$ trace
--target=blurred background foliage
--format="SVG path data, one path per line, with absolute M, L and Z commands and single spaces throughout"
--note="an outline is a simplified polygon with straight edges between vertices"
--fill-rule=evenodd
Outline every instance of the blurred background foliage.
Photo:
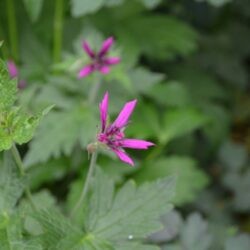
M 154 141 L 158 145 L 146 152 L 130 152 L 136 160 L 136 168 L 131 168 L 123 164 L 110 154 L 103 154 L 98 160 L 98 164 L 119 185 L 129 178 L 133 178 L 138 184 L 173 174 L 178 176 L 176 195 L 174 201 L 177 209 L 161 219 L 166 229 L 151 236 L 149 240 L 158 243 L 164 250 L 206 250 L 210 249 L 241 250 L 250 250 L 250 170 L 249 166 L 250 136 L 250 100 L 249 96 L 250 44 L 250 0 L 71 0 L 22 0 L 1 0 L 0 5 L 0 40 L 5 40 L 0 50 L 2 58 L 14 60 L 18 65 L 20 73 L 19 78 L 27 82 L 26 88 L 20 91 L 18 101 L 29 111 L 36 111 L 55 103 L 55 107 L 42 122 L 30 145 L 21 148 L 27 170 L 31 173 L 30 183 L 34 192 L 48 190 L 44 198 L 51 200 L 51 193 L 60 201 L 69 201 L 73 191 L 77 190 L 77 183 L 82 182 L 88 165 L 87 144 L 94 140 L 99 123 L 98 104 L 105 90 L 110 91 L 110 111 L 112 115 L 117 113 L 125 101 L 136 97 L 139 101 L 132 119 L 133 126 L 127 129 L 128 136 Z M 89 106 L 87 99 L 89 90 L 97 78 L 93 75 L 82 80 L 77 80 L 77 69 L 89 61 L 81 48 L 82 39 L 89 41 L 92 46 L 98 48 L 105 37 L 114 36 L 117 42 L 111 54 L 118 55 L 122 58 L 121 64 L 114 67 L 109 75 L 103 77 L 97 103 Z

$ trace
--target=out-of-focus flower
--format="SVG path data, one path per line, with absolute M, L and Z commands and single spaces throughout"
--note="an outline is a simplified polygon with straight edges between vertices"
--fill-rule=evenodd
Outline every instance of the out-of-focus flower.
M 15 78 L 19 76 L 19 73 L 16 65 L 14 61 L 10 60 L 8 60 L 7 63 L 8 70 L 11 78 Z M 24 80 L 19 80 L 18 83 L 18 88 L 20 89 L 24 89 L 26 86 L 26 81 Z
M 109 97 L 108 92 L 106 92 L 102 101 L 99 106 L 100 110 L 101 132 L 97 136 L 98 141 L 103 144 L 104 144 L 116 154 L 119 158 L 122 161 L 133 166 L 134 166 L 133 160 L 125 153 L 124 148 L 141 149 L 149 149 L 147 148 L 154 145 L 154 143 L 145 140 L 133 139 L 125 138 L 124 131 L 127 125 L 128 125 L 129 119 L 136 105 L 137 100 L 133 100 L 125 104 L 115 121 L 110 125 L 107 123 L 108 109 L 108 101 Z
M 114 41 L 113 37 L 110 37 L 104 41 L 101 48 L 98 52 L 94 52 L 91 48 L 88 42 L 84 41 L 82 46 L 85 51 L 91 60 L 91 63 L 83 67 L 80 71 L 78 75 L 79 79 L 87 76 L 93 72 L 98 71 L 103 74 L 108 74 L 110 70 L 110 66 L 113 65 L 117 64 L 121 61 L 119 57 L 108 57 L 107 55 Z

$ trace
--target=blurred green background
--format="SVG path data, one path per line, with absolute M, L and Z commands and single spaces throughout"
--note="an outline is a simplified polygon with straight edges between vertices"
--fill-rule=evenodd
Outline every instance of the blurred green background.
M 136 168 L 129 167 L 120 162 L 111 154 L 107 153 L 100 156 L 98 163 L 116 182 L 119 187 L 126 179 L 133 178 L 138 184 L 173 174 L 178 176 L 176 195 L 174 201 L 176 209 L 161 220 L 167 225 L 165 230 L 152 236 L 152 241 L 156 241 L 166 250 L 206 250 L 210 249 L 243 250 L 250 250 L 250 174 L 249 161 L 250 139 L 250 86 L 249 82 L 250 58 L 250 0 L 73 0 L 69 1 L 57 0 L 0 0 L 0 41 L 5 40 L 0 50 L 1 58 L 14 60 L 19 68 L 19 80 L 26 80 L 26 88 L 19 91 L 19 101 L 30 113 L 55 103 L 54 108 L 41 124 L 34 138 L 29 145 L 20 148 L 27 168 L 31 175 L 30 182 L 34 193 L 45 188 L 62 202 L 66 200 L 72 189 L 81 182 L 88 166 L 87 144 L 94 140 L 99 122 L 98 105 L 105 90 L 110 91 L 110 113 L 115 116 L 125 102 L 134 98 L 139 100 L 130 126 L 126 131 L 128 136 L 154 141 L 157 146 L 145 152 L 130 152 L 136 163 Z M 87 63 L 88 59 L 81 46 L 82 40 L 87 40 L 94 48 L 98 49 L 102 41 L 109 36 L 114 36 L 116 42 L 110 54 L 122 57 L 122 63 L 112 68 L 110 75 L 103 76 L 101 89 L 95 105 L 88 105 L 87 98 L 90 88 L 97 79 L 95 75 L 79 80 L 77 74 L 79 67 Z

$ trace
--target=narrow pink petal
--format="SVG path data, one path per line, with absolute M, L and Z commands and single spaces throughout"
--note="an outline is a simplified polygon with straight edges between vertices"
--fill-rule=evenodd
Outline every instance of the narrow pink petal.
M 137 139 L 123 139 L 122 142 L 122 147 L 128 148 L 139 149 L 148 149 L 148 147 L 156 145 L 153 143 L 148 141 Z
M 109 37 L 109 38 L 105 40 L 102 44 L 102 46 L 98 54 L 100 57 L 101 57 L 106 54 L 112 45 L 114 41 L 113 37 Z
M 120 63 L 120 58 L 118 57 L 108 57 L 110 58 L 106 58 L 104 61 L 104 63 L 108 65 L 112 65 Z
M 88 65 L 86 66 L 80 70 L 79 75 L 78 73 L 78 78 L 82 78 L 85 77 L 90 74 L 94 71 L 94 69 L 93 65 Z
M 132 166 L 134 166 L 134 163 L 132 159 L 124 152 L 120 150 L 116 149 L 112 149 L 113 152 L 117 155 L 120 160 Z
M 103 74 L 108 74 L 110 72 L 110 68 L 109 67 L 104 65 L 105 66 L 103 66 L 98 70 Z
M 14 78 L 18 76 L 18 70 L 15 63 L 13 62 L 15 61 L 9 60 L 7 63 L 8 70 L 11 78 Z
M 85 51 L 89 56 L 90 58 L 94 58 L 95 56 L 95 54 L 88 43 L 85 41 L 84 41 L 82 45 L 82 46 Z
M 124 106 L 116 119 L 113 123 L 112 126 L 114 126 L 120 128 L 121 128 L 127 125 L 129 119 L 136 105 L 137 101 L 138 100 L 132 100 L 134 101 L 127 102 Z
M 100 112 L 100 116 L 102 127 L 102 131 L 103 133 L 106 127 L 107 120 L 108 108 L 108 104 L 109 96 L 108 92 L 106 92 L 103 99 L 100 104 L 99 106 Z

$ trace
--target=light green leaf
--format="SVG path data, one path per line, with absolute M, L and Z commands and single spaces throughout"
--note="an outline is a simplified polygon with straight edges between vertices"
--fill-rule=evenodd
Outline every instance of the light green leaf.
M 99 237 L 107 239 L 111 241 L 117 241 L 121 240 L 129 243 L 129 237 L 138 238 L 144 238 L 153 232 L 160 229 L 162 225 L 158 220 L 160 215 L 170 210 L 172 206 L 169 201 L 171 200 L 174 194 L 175 179 L 172 177 L 145 184 L 137 188 L 134 182 L 130 181 L 125 184 L 117 193 L 109 210 L 106 214 L 103 214 L 96 222 L 92 232 Z
M 181 244 L 183 247 L 183 249 L 192 250 L 209 250 L 212 242 L 212 238 L 210 234 L 208 232 L 208 226 L 207 222 L 203 220 L 200 214 L 194 213 L 189 216 L 185 225 L 182 230 L 180 240 L 181 240 Z
M 225 250 L 236 250 L 234 249 L 241 250 L 249 250 L 250 242 L 250 236 L 246 234 L 241 234 L 239 235 L 234 237 L 228 238 L 225 244 Z
M 51 108 L 51 107 L 48 108 L 41 112 L 37 115 L 36 116 L 30 115 L 25 114 L 21 112 L 19 107 L 13 107 L 7 112 L 3 112 L 2 115 L 3 122 L 0 125 L 0 135 L 2 139 L 0 143 L 0 151 L 10 149 L 13 142 L 14 143 L 21 144 L 26 143 L 31 140 L 38 125 L 43 116 L 48 113 Z
M 14 207 L 21 196 L 23 192 L 24 185 L 24 181 L 23 178 L 19 177 L 19 174 L 18 174 L 16 165 L 11 156 L 10 152 L 5 152 L 4 155 L 3 165 L 0 168 L 0 213 L 9 213 Z
M 11 107 L 14 103 L 16 99 L 17 87 L 17 80 L 15 79 L 11 80 L 9 76 L 9 73 L 4 62 L 1 59 L 0 62 L 0 106 L 0 112 L 1 112 Z M 2 119 L 2 114 L 0 113 L 0 122 Z
M 32 22 L 33 22 L 37 21 L 41 12 L 43 4 L 43 0 L 23 0 L 24 4 L 25 7 Z
M 173 81 L 162 84 L 158 84 L 153 87 L 147 94 L 152 97 L 153 97 L 155 101 L 165 106 L 166 105 L 176 107 L 181 107 L 186 106 L 191 104 L 191 98 L 190 94 L 184 84 L 179 83 L 179 82 L 178 82 Z
M 42 122 L 34 139 L 31 143 L 29 151 L 25 158 L 25 164 L 29 166 L 36 163 L 43 162 L 47 161 L 50 157 L 58 157 L 62 154 L 69 155 L 72 151 L 75 144 L 79 142 L 84 148 L 92 140 L 94 140 L 96 131 L 97 131 L 96 126 L 98 122 L 93 114 L 89 109 L 80 107 L 79 109 L 78 107 L 74 110 L 62 112 L 53 112 Z
M 208 121 L 208 117 L 202 113 L 194 109 L 188 108 L 182 108 L 180 109 L 176 109 L 168 110 L 165 115 L 164 118 L 164 123 L 160 136 L 159 140 L 164 143 L 166 143 L 175 138 L 182 136 L 195 130 L 204 125 Z
M 80 17 L 80 16 L 96 12 L 97 11 L 104 5 L 105 1 L 103 0 L 71 0 L 71 12 L 74 18 L 75 17 Z
M 170 156 L 172 157 L 164 158 L 148 162 L 142 166 L 143 170 L 138 172 L 135 177 L 137 181 L 142 182 L 155 180 L 161 177 L 172 175 L 176 175 L 177 177 L 176 194 L 174 198 L 174 203 L 180 205 L 184 203 L 190 202 L 194 200 L 198 194 L 208 183 L 208 177 L 199 168 L 198 170 L 196 161 L 191 158 L 180 156 Z
M 163 80 L 164 76 L 163 74 L 151 72 L 145 69 L 145 68 L 140 67 L 135 69 L 130 73 L 130 77 L 132 84 L 136 91 L 137 91 L 140 93 L 149 93 L 153 86 Z

